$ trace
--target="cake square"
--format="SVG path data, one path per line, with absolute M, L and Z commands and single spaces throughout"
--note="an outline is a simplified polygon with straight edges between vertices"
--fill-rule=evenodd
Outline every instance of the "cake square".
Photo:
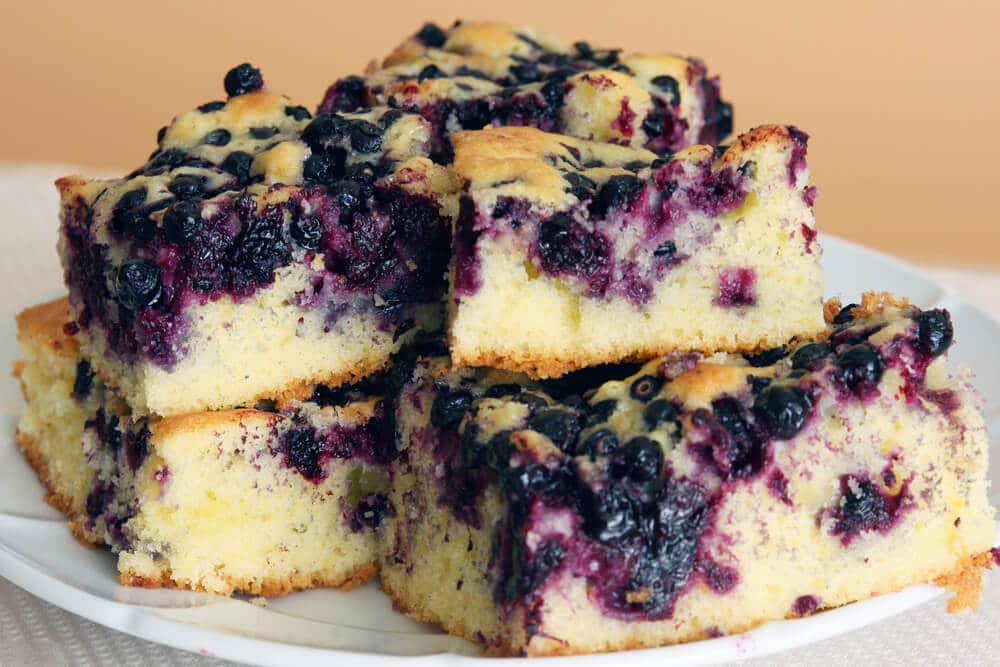
M 622 368 L 594 369 L 549 383 L 488 369 L 449 369 L 447 358 L 420 360 L 400 398 L 396 416 L 401 454 L 392 464 L 392 501 L 399 511 L 384 524 L 380 583 L 400 609 L 501 654 L 555 655 L 649 647 L 741 632 L 769 620 L 798 616 L 923 582 L 939 582 L 958 589 L 954 607 L 977 603 L 982 569 L 996 562 L 994 512 L 987 498 L 988 441 L 967 369 L 950 375 L 944 359 L 953 331 L 947 311 L 921 310 L 885 295 L 869 294 L 860 305 L 830 305 L 831 325 L 821 340 L 791 345 L 766 357 L 675 355 L 648 362 L 632 374 Z
M 347 76 L 331 85 L 319 107 L 321 112 L 355 111 L 379 104 L 420 112 L 434 127 L 435 155 L 447 163 L 451 157 L 450 133 L 459 129 L 479 129 L 491 125 L 524 125 L 591 140 L 618 143 L 667 153 L 698 143 L 718 144 L 732 132 L 732 106 L 721 100 L 718 77 L 710 77 L 701 60 L 665 54 L 621 54 L 619 49 L 596 48 L 581 40 L 570 46 L 534 28 L 493 22 L 461 22 L 446 30 L 429 23 L 398 47 L 385 60 L 382 67 L 362 76 Z
M 375 530 L 390 508 L 387 502 L 386 451 L 381 399 L 370 394 L 373 385 L 317 389 L 309 401 L 294 400 L 274 409 L 238 409 L 161 418 L 132 416 L 122 399 L 90 372 L 73 339 L 62 331 L 70 312 L 66 298 L 26 310 L 17 318 L 23 358 L 15 367 L 28 404 L 18 425 L 17 441 L 48 491 L 47 500 L 66 513 L 75 536 L 86 544 L 108 544 L 117 555 L 121 583 L 134 586 L 183 588 L 227 595 L 236 592 L 271 595 L 320 586 L 353 587 L 375 574 Z
M 258 70 L 244 64 L 227 74 L 228 101 L 210 102 L 179 116 L 158 135 L 159 146 L 146 164 L 122 179 L 89 181 L 76 177 L 60 179 L 61 209 L 60 250 L 81 352 L 101 378 L 127 401 L 135 413 L 165 416 L 250 405 L 259 399 L 306 397 L 314 384 L 340 385 L 383 370 L 392 354 L 422 326 L 439 327 L 452 214 L 435 193 L 448 191 L 449 173 L 427 160 L 431 128 L 420 116 L 383 108 L 315 118 L 285 97 L 264 89 Z
M 452 359 L 456 365 L 491 366 L 550 378 L 591 364 L 646 359 L 675 350 L 750 352 L 776 347 L 795 337 L 809 338 L 822 331 L 822 273 L 812 206 L 816 193 L 805 164 L 807 135 L 793 127 L 763 126 L 740 136 L 728 150 L 696 145 L 665 159 L 640 149 L 590 142 L 522 127 L 496 128 L 456 134 L 454 169 L 463 186 L 454 236 L 448 330 Z

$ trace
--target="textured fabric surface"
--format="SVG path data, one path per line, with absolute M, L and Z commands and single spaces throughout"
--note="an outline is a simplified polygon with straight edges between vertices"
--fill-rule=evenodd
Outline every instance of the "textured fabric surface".
M 944 612 L 944 597 L 875 625 L 799 649 L 746 662 L 747 665 L 901 665 L 926 664 L 973 665 L 996 664 L 1000 659 L 1000 573 L 989 573 L 979 612 L 955 617 Z M 147 642 L 96 624 L 45 603 L 0 577 L 0 666 L 31 665 L 142 665 L 149 667 L 184 665 L 207 667 L 226 663 Z M 6 264 L 4 274 L 31 276 L 31 280 L 6 282 L 0 302 L 7 314 L 17 306 L 57 294 L 60 287 L 58 263 L 55 254 L 55 198 L 50 184 L 56 176 L 73 171 L 60 166 L 0 166 L 0 212 L 16 214 L 4 221 L 5 233 L 0 235 L 0 256 Z M 961 295 L 1000 319 L 1000 272 L 927 265 L 927 275 L 955 288 Z M 19 251 L 29 239 L 32 247 L 53 247 L 52 252 L 34 256 Z

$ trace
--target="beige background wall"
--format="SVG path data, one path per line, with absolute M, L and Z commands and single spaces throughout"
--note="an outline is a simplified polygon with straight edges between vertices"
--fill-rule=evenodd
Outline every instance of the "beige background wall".
M 158 3 L 52 2 L 48 0 L 1 0 L 0 5 L 0 79 L 4 108 L 0 132 L 0 160 L 69 161 L 95 167 L 139 165 L 154 146 L 154 133 L 176 113 L 222 95 L 222 76 L 228 67 L 248 59 L 263 69 L 267 83 L 314 107 L 328 82 L 383 54 L 428 18 L 448 25 L 455 17 L 492 18 L 537 25 L 570 41 L 585 38 L 594 43 L 645 51 L 666 50 L 702 57 L 723 80 L 724 96 L 735 104 L 737 129 L 765 122 L 795 123 L 811 134 L 810 163 L 822 193 L 816 209 L 823 229 L 899 254 L 1000 266 L 1000 124 L 1000 2 L 859 2 L 817 2 L 631 1 L 546 3 L 521 0 L 420 1 L 396 4 L 383 0 L 341 2 L 172 0 Z

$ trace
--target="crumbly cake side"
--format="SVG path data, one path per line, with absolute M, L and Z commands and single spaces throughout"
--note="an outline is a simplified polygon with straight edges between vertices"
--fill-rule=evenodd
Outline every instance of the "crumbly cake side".
M 108 544 L 117 555 L 121 581 L 126 585 L 182 588 L 212 592 L 275 595 L 316 586 L 355 586 L 374 575 L 375 529 L 388 511 L 382 403 L 368 393 L 375 384 L 315 389 L 309 400 L 287 400 L 273 410 L 249 409 L 196 413 L 163 419 L 134 417 L 123 400 L 102 384 L 80 357 L 74 339 L 63 330 L 68 312 L 66 298 L 25 311 L 17 318 L 23 359 L 16 364 L 27 404 L 19 425 L 18 440 L 48 491 L 47 499 L 66 513 L 75 536 L 86 544 Z
M 677 355 L 649 362 L 633 373 L 621 367 L 543 383 L 484 370 L 450 369 L 445 359 L 422 359 L 400 398 L 396 416 L 400 454 L 392 465 L 392 501 L 399 511 L 384 524 L 380 584 L 402 610 L 480 644 L 491 654 L 557 655 L 649 647 L 745 631 L 768 620 L 799 616 L 924 582 L 936 582 L 957 591 L 951 608 L 975 606 L 983 569 L 996 563 L 994 512 L 987 498 L 988 443 L 978 401 L 965 370 L 951 376 L 945 364 L 953 333 L 947 311 L 919 309 L 881 294 L 831 312 L 831 325 L 818 342 L 796 343 L 763 355 Z
M 490 22 L 457 23 L 446 31 L 429 23 L 387 57 L 382 66 L 362 76 L 348 76 L 331 85 L 319 107 L 320 112 L 353 111 L 378 104 L 416 111 L 430 121 L 434 129 L 436 158 L 450 160 L 449 136 L 456 130 L 480 129 L 490 125 L 526 125 L 592 140 L 613 142 L 663 152 L 675 151 L 695 143 L 721 143 L 732 131 L 732 106 L 721 100 L 718 77 L 710 77 L 701 60 L 665 54 L 621 54 L 619 49 L 596 48 L 581 40 L 569 47 L 535 29 Z
M 464 184 L 453 245 L 449 307 L 449 344 L 455 365 L 492 366 L 551 378 L 592 364 L 646 359 L 675 350 L 750 352 L 775 347 L 793 338 L 811 338 L 823 330 L 821 253 L 811 206 L 816 195 L 805 164 L 806 135 L 793 127 L 764 126 L 743 134 L 724 152 L 697 145 L 664 160 L 644 151 L 580 140 L 527 128 L 497 128 L 457 134 L 454 170 Z
M 454 203 L 448 171 L 429 161 L 430 126 L 421 116 L 383 108 L 317 118 L 285 97 L 266 90 L 257 70 L 244 64 L 227 74 L 227 101 L 210 102 L 179 116 L 158 135 L 158 147 L 145 165 L 121 179 L 97 182 L 71 176 L 57 181 L 61 196 L 60 248 L 74 321 L 84 355 L 107 383 L 121 392 L 137 414 L 171 415 L 252 404 L 257 398 L 296 394 L 317 382 L 334 385 L 376 372 L 418 329 L 438 327 Z

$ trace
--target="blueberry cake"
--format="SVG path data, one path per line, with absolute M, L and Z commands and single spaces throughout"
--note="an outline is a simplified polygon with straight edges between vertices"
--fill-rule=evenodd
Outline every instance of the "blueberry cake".
M 74 340 L 62 331 L 69 313 L 66 298 L 24 311 L 18 320 L 23 359 L 15 365 L 28 405 L 18 426 L 17 440 L 48 490 L 48 500 L 66 513 L 76 537 L 85 543 L 109 545 L 117 555 L 121 582 L 132 586 L 185 588 L 223 594 L 238 592 L 272 595 L 318 586 L 352 587 L 375 574 L 375 529 L 389 511 L 381 400 L 368 395 L 369 386 L 347 386 L 334 391 L 320 386 L 308 401 L 293 400 L 278 408 L 203 412 L 161 419 L 131 416 L 124 402 L 98 379 L 79 355 Z
M 392 53 L 381 68 L 362 76 L 347 76 L 330 86 L 320 106 L 320 112 L 356 111 L 378 104 L 418 112 L 433 124 L 436 158 L 446 161 L 450 158 L 449 134 L 458 129 L 478 129 L 490 125 L 525 125 L 582 138 L 647 148 L 657 152 L 672 152 L 694 143 L 720 143 L 732 130 L 732 107 L 720 99 L 719 78 L 709 77 L 702 61 L 670 55 L 621 54 L 619 49 L 597 49 L 582 41 L 570 47 L 531 28 L 495 23 L 457 23 L 447 31 L 429 23 Z
M 334 386 L 376 373 L 421 325 L 436 326 L 448 257 L 452 211 L 436 193 L 447 192 L 450 175 L 424 157 L 430 150 L 430 125 L 420 116 L 386 108 L 315 117 L 283 96 L 265 90 L 259 70 L 243 64 L 225 75 L 228 100 L 212 101 L 178 117 L 158 135 L 158 147 L 146 164 L 122 179 L 89 181 L 74 176 L 57 181 L 62 200 L 60 249 L 81 349 L 100 377 L 119 392 L 136 414 L 170 415 L 253 404 L 256 399 L 302 396 L 317 382 Z
M 604 367 L 546 382 L 486 369 L 449 369 L 445 359 L 421 359 L 398 401 L 399 458 L 392 464 L 394 516 L 385 523 L 380 582 L 401 609 L 502 654 L 568 654 L 660 645 L 740 632 L 768 620 L 799 616 L 922 582 L 948 583 L 962 589 L 964 603 L 976 603 L 983 568 L 993 563 L 994 515 L 987 499 L 987 437 L 967 370 L 951 376 L 944 357 L 953 335 L 947 311 L 918 309 L 884 295 L 868 294 L 861 305 L 830 306 L 831 324 L 823 337 L 754 356 L 679 354 L 657 359 L 638 368 Z
M 776 347 L 795 337 L 810 337 L 823 330 L 822 275 L 812 205 L 816 194 L 805 163 L 807 135 L 793 127 L 763 126 L 740 136 L 728 150 L 694 145 L 664 160 L 645 150 L 585 141 L 521 126 L 456 133 L 454 170 L 463 187 L 453 244 L 449 329 L 452 360 L 456 365 L 491 366 L 549 378 L 590 364 L 645 359 L 674 350 L 743 352 Z

